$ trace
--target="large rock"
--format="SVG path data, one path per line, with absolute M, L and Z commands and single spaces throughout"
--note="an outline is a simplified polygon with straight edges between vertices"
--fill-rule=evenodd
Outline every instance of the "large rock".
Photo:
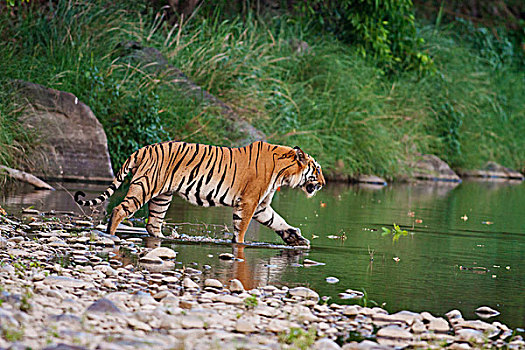
M 487 162 L 483 168 L 479 170 L 460 170 L 461 176 L 466 177 L 471 177 L 490 181 L 505 180 L 513 180 L 524 181 L 524 175 L 519 172 L 509 168 L 507 168 L 495 162 Z
M 25 107 L 22 120 L 26 128 L 35 131 L 39 138 L 39 148 L 41 152 L 33 157 L 33 164 L 30 172 L 45 179 L 101 182 L 110 182 L 113 178 L 113 174 L 107 146 L 107 138 L 102 126 L 88 106 L 83 103 L 73 94 L 48 88 L 37 84 L 21 81 L 14 81 L 15 87 L 24 101 Z
M 416 160 L 408 165 L 412 172 L 411 179 L 430 181 L 458 182 L 462 182 L 457 174 L 452 170 L 448 164 L 442 161 L 438 156 L 426 154 L 418 156 Z

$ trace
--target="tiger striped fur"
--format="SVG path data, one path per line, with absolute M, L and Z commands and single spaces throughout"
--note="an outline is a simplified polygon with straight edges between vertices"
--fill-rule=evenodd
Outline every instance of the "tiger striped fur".
M 204 206 L 233 206 L 234 242 L 243 243 L 246 231 L 252 218 L 275 231 L 289 245 L 309 245 L 309 241 L 301 236 L 300 230 L 287 224 L 285 220 L 270 207 L 276 189 L 281 186 L 300 187 L 310 198 L 326 183 L 319 164 L 310 156 L 297 147 L 293 148 L 271 144 L 259 141 L 240 148 L 231 148 L 171 141 L 146 146 L 133 153 L 126 161 L 107 190 L 94 199 L 86 201 L 79 199 L 86 195 L 79 190 L 75 195 L 75 200 L 78 204 L 86 206 L 98 205 L 108 199 L 122 183 L 130 171 L 133 175 L 127 195 L 121 203 L 114 208 L 107 227 L 107 233 L 114 235 L 118 224 L 124 219 L 133 215 L 139 208 L 148 202 L 149 215 L 146 228 L 151 235 L 161 237 L 162 222 L 174 194 L 178 194 L 193 204 Z

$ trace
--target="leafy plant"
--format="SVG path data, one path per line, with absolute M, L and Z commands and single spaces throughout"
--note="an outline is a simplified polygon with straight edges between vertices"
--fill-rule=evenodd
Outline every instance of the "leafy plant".
M 10 342 L 16 342 L 22 340 L 24 335 L 24 330 L 22 329 L 12 329 L 5 327 L 0 327 L 0 333 L 3 338 L 7 341 Z
M 169 139 L 169 135 L 163 128 L 160 116 L 159 97 L 151 90 L 141 89 L 137 91 L 133 89 L 126 90 L 126 86 L 118 82 L 112 71 L 103 71 L 94 66 L 83 75 L 91 89 L 88 94 L 88 103 L 100 119 L 108 136 L 108 146 L 114 167 L 118 169 L 133 152 L 146 145 Z
M 316 331 L 313 327 L 306 331 L 301 328 L 292 327 L 287 331 L 280 333 L 278 337 L 279 342 L 287 344 L 292 345 L 292 347 L 297 348 L 302 350 L 307 349 L 315 342 L 316 336 Z
M 386 236 L 391 234 L 393 242 L 394 242 L 398 241 L 401 236 L 405 236 L 408 235 L 408 231 L 400 229 L 399 225 L 398 225 L 394 223 L 393 225 L 393 229 L 385 228 L 387 227 L 382 227 L 383 232 L 381 236 Z
M 422 72 L 434 71 L 433 62 L 429 55 L 420 51 L 419 46 L 425 42 L 417 33 L 412 0 L 386 0 L 382 1 L 370 0 L 354 1 L 350 0 L 334 1 L 317 0 L 305 2 L 297 2 L 296 10 L 325 30 L 333 33 L 343 41 L 357 44 L 359 52 L 363 57 L 371 56 L 378 60 L 389 71 L 400 69 L 415 68 Z
M 244 299 L 244 303 L 246 307 L 246 308 L 251 309 L 256 308 L 258 304 L 258 300 L 257 300 L 256 296 L 249 296 Z

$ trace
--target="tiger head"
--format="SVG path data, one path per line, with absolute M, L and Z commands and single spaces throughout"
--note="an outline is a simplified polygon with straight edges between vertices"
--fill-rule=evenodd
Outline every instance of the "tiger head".
M 326 182 L 322 173 L 321 167 L 314 158 L 307 154 L 303 152 L 298 146 L 294 147 L 295 155 L 295 159 L 299 165 L 300 173 L 297 175 L 300 175 L 300 179 L 295 187 L 299 187 L 306 193 L 307 197 L 311 197 L 326 184 Z

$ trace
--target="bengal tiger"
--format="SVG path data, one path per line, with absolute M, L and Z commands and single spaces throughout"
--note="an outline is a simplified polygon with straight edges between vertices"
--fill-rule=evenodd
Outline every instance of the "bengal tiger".
M 78 204 L 86 206 L 98 205 L 108 199 L 122 183 L 130 170 L 133 175 L 127 195 L 113 210 L 107 226 L 107 233 L 114 235 L 117 227 L 125 218 L 130 217 L 147 202 L 149 211 L 146 229 L 149 234 L 162 238 L 161 230 L 164 217 L 174 194 L 178 194 L 193 204 L 206 207 L 213 206 L 232 206 L 233 210 L 234 243 L 244 243 L 244 236 L 252 218 L 273 230 L 290 246 L 309 246 L 309 241 L 301 235 L 300 229 L 289 225 L 270 205 L 276 191 L 280 186 L 300 187 L 310 198 L 326 184 L 320 165 L 312 157 L 305 153 L 298 147 L 292 148 L 259 141 L 244 147 L 232 148 L 173 141 L 169 141 L 146 146 L 136 151 L 127 159 L 106 191 L 94 199 L 88 201 L 80 200 L 86 195 L 81 191 L 76 192 L 74 198 Z

